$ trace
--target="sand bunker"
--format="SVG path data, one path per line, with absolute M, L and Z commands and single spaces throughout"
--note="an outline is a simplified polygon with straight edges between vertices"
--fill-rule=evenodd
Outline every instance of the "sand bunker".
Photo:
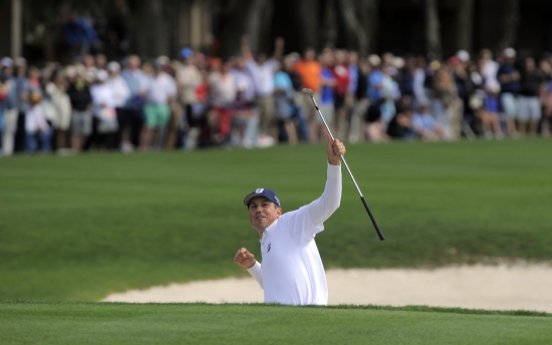
M 545 264 L 520 264 L 510 265 L 503 264 L 494 266 L 478 265 L 440 268 L 431 270 L 407 269 L 332 269 L 327 271 L 329 294 L 329 304 L 367 304 L 401 306 L 408 305 L 419 305 L 506 310 L 519 309 L 552 312 L 552 266 Z M 263 292 L 254 279 L 249 277 L 202 281 L 148 288 L 147 290 L 133 290 L 108 296 L 102 301 L 143 303 L 148 302 L 191 302 L 226 303 L 247 303 L 263 301 Z

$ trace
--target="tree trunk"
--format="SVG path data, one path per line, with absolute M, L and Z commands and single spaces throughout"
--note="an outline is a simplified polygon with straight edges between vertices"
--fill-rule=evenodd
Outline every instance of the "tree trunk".
M 436 59 L 442 59 L 442 48 L 440 36 L 440 24 L 438 15 L 437 0 L 424 0 L 425 13 L 426 27 L 426 48 L 428 53 L 433 53 Z
M 344 39 L 345 37 L 346 48 L 358 51 L 363 55 L 367 52 L 368 36 L 365 28 L 361 25 L 363 17 L 359 7 L 360 7 L 358 2 L 351 0 L 338 0 L 336 1 L 338 12 L 340 25 L 343 29 Z
M 499 41 L 498 46 L 498 50 L 502 50 L 508 47 L 513 47 L 515 43 L 519 20 L 519 0 L 504 0 L 502 4 L 503 4 L 503 14 L 502 35 Z
M 362 45 L 359 49 L 359 53 L 363 56 L 376 49 L 376 41 L 378 24 L 379 0 L 359 0 L 359 8 L 358 10 L 360 23 L 364 28 L 366 35 L 365 45 L 366 51 L 362 51 Z
M 134 28 L 137 32 L 136 41 L 138 54 L 142 56 L 153 57 L 169 54 L 168 48 L 169 44 L 169 41 L 167 37 L 167 29 L 163 13 L 164 3 L 163 1 L 153 0 L 141 0 L 139 4 L 138 25 Z
M 472 50 L 473 19 L 473 0 L 465 0 L 460 2 L 458 10 L 458 47 L 465 50 L 470 51 Z
M 266 41 L 267 30 L 270 26 L 270 21 L 267 15 L 270 15 L 270 0 L 230 0 L 222 11 L 220 21 L 221 26 L 217 36 L 220 43 L 220 53 L 221 57 L 225 58 L 239 53 L 240 45 L 240 38 L 246 33 L 249 37 L 251 52 L 257 52 L 264 45 L 260 43 Z
M 323 41 L 322 48 L 335 48 L 338 35 L 338 26 L 336 12 L 337 3 L 341 0 L 326 0 L 323 4 L 323 28 L 322 26 L 323 34 Z
M 318 0 L 297 0 L 296 5 L 295 19 L 294 23 L 297 29 L 297 33 L 300 38 L 299 42 L 301 47 L 305 48 L 307 47 L 318 48 L 321 36 L 319 29 L 320 25 L 319 21 L 320 3 Z

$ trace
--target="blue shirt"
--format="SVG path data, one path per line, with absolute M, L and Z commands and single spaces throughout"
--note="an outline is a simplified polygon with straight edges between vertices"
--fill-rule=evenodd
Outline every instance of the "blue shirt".
M 333 104 L 334 102 L 334 87 L 330 86 L 324 85 L 321 90 L 321 103 L 326 104 Z M 329 68 L 325 67 L 321 70 L 321 75 L 323 79 L 328 79 L 335 80 L 333 74 Z
M 380 70 L 376 70 L 371 73 L 370 74 L 368 78 L 368 98 L 371 100 L 377 100 L 381 98 L 382 98 L 382 89 L 381 89 L 383 81 L 383 72 Z M 377 86 L 380 86 L 380 89 L 376 89 Z

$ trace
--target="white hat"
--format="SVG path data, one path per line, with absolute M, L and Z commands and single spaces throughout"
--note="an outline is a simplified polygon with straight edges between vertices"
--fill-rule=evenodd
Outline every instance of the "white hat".
M 78 72 L 77 67 L 72 65 L 70 65 L 66 67 L 64 71 L 64 75 L 67 77 L 72 78 L 76 76 Z
M 120 65 L 119 63 L 115 61 L 110 61 L 107 66 L 107 70 L 111 72 L 119 72 L 120 70 Z
M 169 64 L 170 63 L 170 59 L 166 56 L 160 56 L 155 60 L 154 65 L 157 67 L 161 67 Z
M 508 48 L 506 48 L 503 52 L 504 55 L 509 58 L 512 58 L 516 56 L 516 50 L 510 47 Z
M 367 59 L 370 64 L 376 66 L 380 65 L 381 63 L 381 58 L 379 56 L 375 54 L 370 54 Z
M 468 52 L 465 50 L 459 50 L 456 55 L 459 60 L 463 62 L 468 62 L 470 60 L 470 56 Z
M 15 60 L 15 65 L 18 66 L 26 66 L 27 64 L 27 60 L 23 57 L 17 57 Z
M 107 80 L 109 76 L 107 72 L 105 70 L 101 69 L 96 72 L 96 79 L 103 82 Z
M 1 66 L 4 67 L 12 67 L 13 63 L 13 59 L 12 59 L 9 57 L 3 57 L 1 61 Z

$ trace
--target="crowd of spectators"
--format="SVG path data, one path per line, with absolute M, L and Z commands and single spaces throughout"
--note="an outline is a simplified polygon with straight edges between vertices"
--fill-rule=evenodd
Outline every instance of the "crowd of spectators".
M 164 55 L 149 61 L 133 54 L 120 61 L 107 61 L 104 55 L 85 55 L 73 64 L 64 66 L 51 62 L 42 67 L 28 66 L 25 59 L 5 57 L 1 60 L 0 91 L 1 144 L 3 156 L 18 152 L 55 152 L 64 153 L 94 150 L 120 150 L 124 152 L 170 149 L 193 150 L 197 148 L 219 146 L 244 147 L 266 147 L 280 143 L 317 142 L 324 139 L 324 126 L 309 95 L 300 91 L 304 88 L 311 89 L 322 114 L 336 137 L 345 142 L 384 142 L 393 139 L 416 140 L 454 140 L 465 138 L 501 139 L 505 137 L 549 136 L 552 110 L 552 56 L 518 58 L 512 47 L 499 52 L 494 59 L 490 50 L 484 50 L 474 56 L 463 50 L 442 62 L 429 56 L 394 56 L 390 53 L 361 57 L 354 51 L 327 49 L 317 52 L 308 47 L 301 55 L 297 53 L 284 54 L 285 43 L 282 38 L 275 39 L 274 56 L 251 53 L 247 37 L 242 38 L 240 55 L 225 60 L 209 57 L 185 47 L 174 61 Z

